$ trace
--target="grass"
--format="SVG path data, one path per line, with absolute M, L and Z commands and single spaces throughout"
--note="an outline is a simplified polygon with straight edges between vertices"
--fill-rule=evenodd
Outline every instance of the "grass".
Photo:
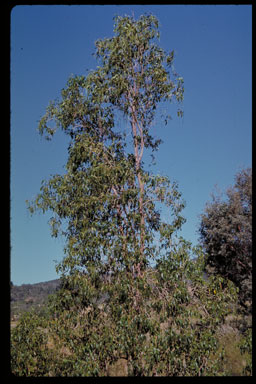
M 247 361 L 252 357 L 246 352 L 245 354 L 241 354 L 240 347 L 239 349 L 239 344 L 241 340 L 241 335 L 237 331 L 233 330 L 234 331 L 229 331 L 225 334 L 219 335 L 219 342 L 220 344 L 216 354 L 220 353 L 223 348 L 224 350 L 224 356 L 221 369 L 220 371 L 220 375 L 231 376 L 246 376 L 245 370 L 246 364 L 247 366 Z

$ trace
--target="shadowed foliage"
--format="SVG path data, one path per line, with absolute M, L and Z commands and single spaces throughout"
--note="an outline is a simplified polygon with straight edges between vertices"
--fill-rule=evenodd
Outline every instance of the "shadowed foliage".
M 217 273 L 233 281 L 239 289 L 239 297 L 241 303 L 247 311 L 251 312 L 252 290 L 252 170 L 249 168 L 237 173 L 234 186 L 228 189 L 226 193 L 226 199 L 221 200 L 220 196 L 213 196 L 213 201 L 207 204 L 205 211 L 201 216 L 200 235 L 201 242 L 207 255 L 206 267 L 209 272 L 213 273 Z

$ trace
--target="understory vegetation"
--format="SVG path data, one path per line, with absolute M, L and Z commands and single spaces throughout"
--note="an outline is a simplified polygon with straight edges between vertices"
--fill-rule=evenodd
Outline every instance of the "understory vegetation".
M 237 302 L 237 290 L 231 282 L 219 277 L 210 277 L 206 282 L 203 276 L 203 255 L 199 256 L 195 263 L 188 258 L 189 251 L 183 243 L 176 255 L 161 261 L 156 268 L 150 268 L 145 273 L 145 281 L 139 279 L 134 286 L 126 274 L 119 273 L 106 283 L 104 279 L 92 280 L 82 274 L 77 273 L 71 280 L 65 280 L 60 290 L 51 296 L 45 311 L 39 315 L 36 311 L 27 312 L 21 316 L 17 325 L 12 331 L 12 370 L 15 375 L 36 376 L 184 376 L 247 375 L 252 374 L 251 350 L 251 326 L 239 309 Z M 137 298 L 137 307 L 133 306 L 135 294 Z M 130 294 L 131 288 L 137 292 Z

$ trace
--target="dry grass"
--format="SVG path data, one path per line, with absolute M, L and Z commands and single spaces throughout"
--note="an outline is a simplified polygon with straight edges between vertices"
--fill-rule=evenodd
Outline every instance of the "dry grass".
M 216 353 L 212 357 L 219 354 L 224 347 L 225 355 L 224 360 L 223 360 L 221 369 L 220 374 L 224 374 L 226 376 L 244 376 L 244 369 L 246 365 L 246 358 L 248 357 L 246 354 L 242 355 L 238 344 L 239 344 L 241 337 L 238 332 L 231 328 L 232 327 L 227 327 L 225 332 L 221 332 L 219 336 L 219 340 L 220 344 L 219 348 Z
M 18 325 L 18 321 L 11 321 L 10 325 L 11 327 L 11 329 L 16 327 Z

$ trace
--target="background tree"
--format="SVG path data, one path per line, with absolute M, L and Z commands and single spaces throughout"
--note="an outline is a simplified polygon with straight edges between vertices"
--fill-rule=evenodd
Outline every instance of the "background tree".
M 237 173 L 234 186 L 228 189 L 226 193 L 227 197 L 224 201 L 219 197 L 213 196 L 213 201 L 206 205 L 205 212 L 201 215 L 200 236 L 201 242 L 207 255 L 206 264 L 208 271 L 217 273 L 233 281 L 239 289 L 239 294 L 241 302 L 248 310 L 251 310 L 252 288 L 252 170 L 249 168 Z

